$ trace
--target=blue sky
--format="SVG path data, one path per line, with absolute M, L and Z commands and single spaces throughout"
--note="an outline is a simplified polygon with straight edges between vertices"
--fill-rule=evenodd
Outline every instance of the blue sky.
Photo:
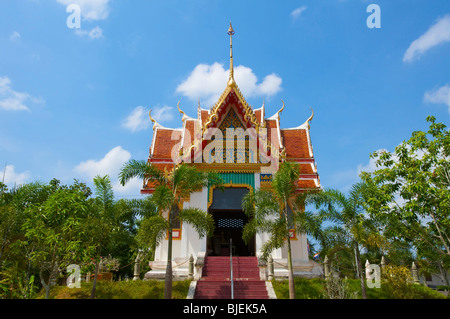
M 346 191 L 358 178 L 358 170 L 372 168 L 369 154 L 379 149 L 393 150 L 415 130 L 426 130 L 426 115 L 434 115 L 439 122 L 449 125 L 450 113 L 450 0 L 378 0 L 244 1 L 198 0 L 192 1 L 92 0 L 2 0 L 0 7 L 0 164 L 8 186 L 38 180 L 47 182 L 54 177 L 68 184 L 75 178 L 90 184 L 96 174 L 111 174 L 117 198 L 139 196 L 139 181 L 133 181 L 124 189 L 117 184 L 117 172 L 128 159 L 147 159 L 152 136 L 148 112 L 149 108 L 161 124 L 168 127 L 181 127 L 181 118 L 176 108 L 177 102 L 188 115 L 196 117 L 198 99 L 206 110 L 226 86 L 229 58 L 229 39 L 226 33 L 231 20 L 236 33 L 233 42 L 236 81 L 252 108 L 259 108 L 265 99 L 267 117 L 279 110 L 284 99 L 286 107 L 281 116 L 281 127 L 286 128 L 300 126 L 315 110 L 315 116 L 311 124 L 311 136 L 322 186 Z M 74 12 L 65 10 L 71 3 L 81 7 L 81 28 L 68 28 L 67 19 Z M 366 10 L 371 3 L 380 7 L 381 28 L 369 28 L 366 22 L 371 13 Z

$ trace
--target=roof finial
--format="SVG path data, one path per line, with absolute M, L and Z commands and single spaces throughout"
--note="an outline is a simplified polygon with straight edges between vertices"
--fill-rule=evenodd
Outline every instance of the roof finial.
M 227 33 L 230 37 L 230 66 L 229 81 L 229 85 L 235 83 L 234 78 L 234 73 L 233 60 L 232 41 L 232 37 L 235 33 L 232 27 L 231 20 L 230 22 L 230 26 Z

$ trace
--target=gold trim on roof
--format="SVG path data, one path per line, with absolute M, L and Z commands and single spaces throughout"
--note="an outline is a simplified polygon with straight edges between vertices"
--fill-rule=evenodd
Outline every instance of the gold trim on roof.
M 280 115 L 283 111 L 285 107 L 285 102 L 282 100 L 281 100 L 283 105 L 282 106 L 281 108 L 276 114 L 279 124 L 280 122 Z
M 255 113 L 252 107 L 248 104 L 238 86 L 234 80 L 233 53 L 232 52 L 232 37 L 235 33 L 230 22 L 230 26 L 228 33 L 230 36 L 230 73 L 229 80 L 225 89 L 215 104 L 210 108 L 208 116 L 206 119 L 204 125 L 201 121 L 201 117 L 200 100 L 198 107 L 198 119 L 202 125 L 201 138 L 193 141 L 187 149 L 183 149 L 179 152 L 185 156 L 190 156 L 192 150 L 194 150 L 194 157 L 198 150 L 202 148 L 203 136 L 204 138 L 206 130 L 213 124 L 218 125 L 219 117 L 219 110 L 223 107 L 226 102 L 228 97 L 233 91 L 236 95 L 239 102 L 237 107 L 242 107 L 244 112 L 243 120 L 246 122 L 250 122 L 255 129 L 257 134 L 259 134 L 261 128 L 267 128 L 267 123 L 265 117 L 265 100 L 263 103 L 261 117 L 260 121 L 257 120 Z M 285 106 L 284 101 L 283 101 L 283 106 L 277 113 L 278 119 Z M 270 156 L 280 159 L 281 148 L 278 154 L 273 154 Z M 274 149 L 270 140 L 267 146 L 268 150 Z M 250 168 L 246 168 L 242 170 L 247 170 Z M 226 171 L 230 171 L 228 167 Z
M 209 126 L 214 122 L 218 121 L 218 112 L 227 97 L 231 92 L 233 90 L 242 106 L 244 109 L 244 120 L 248 121 L 253 124 L 257 132 L 259 131 L 260 125 L 257 120 L 253 110 L 251 106 L 247 102 L 243 96 L 242 93 L 235 82 L 232 86 L 228 84 L 226 88 L 220 97 L 217 103 L 212 107 L 209 115 L 202 129 L 202 133 L 205 133 Z
M 177 108 L 180 114 L 182 114 L 182 122 L 184 122 L 188 117 L 185 113 L 185 112 L 180 109 L 179 104 L 180 106 L 180 101 L 178 101 L 177 106 Z
M 310 122 L 313 120 L 314 116 L 314 111 L 311 107 L 312 114 L 311 117 L 307 120 L 308 126 L 308 130 L 310 130 Z
M 152 109 L 150 109 L 149 112 L 149 117 L 151 121 L 153 124 L 153 130 L 155 130 L 155 128 L 160 124 L 158 123 L 157 123 L 155 119 L 151 116 Z

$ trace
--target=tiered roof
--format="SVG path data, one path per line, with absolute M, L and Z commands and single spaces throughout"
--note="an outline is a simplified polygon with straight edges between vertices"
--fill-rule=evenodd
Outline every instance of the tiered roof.
M 189 162 L 201 169 L 207 169 L 222 172 L 259 172 L 264 173 L 265 165 L 261 163 L 205 163 L 199 156 L 206 145 L 210 142 L 209 129 L 218 127 L 232 108 L 239 118 L 243 127 L 253 129 L 257 134 L 267 129 L 267 139 L 270 145 L 269 155 L 271 160 L 297 162 L 300 167 L 300 175 L 297 190 L 301 191 L 320 188 L 320 182 L 314 157 L 310 134 L 310 124 L 315 113 L 301 125 L 293 128 L 280 128 L 280 116 L 285 107 L 284 102 L 282 108 L 270 118 L 265 117 L 265 103 L 258 109 L 253 109 L 246 101 L 234 80 L 232 46 L 232 36 L 234 32 L 230 24 L 229 34 L 230 38 L 230 75 L 226 88 L 215 105 L 209 109 L 203 109 L 199 104 L 196 118 L 188 116 L 178 107 L 179 112 L 183 115 L 182 122 L 182 128 L 178 129 L 164 127 L 151 117 L 151 112 L 149 117 L 153 123 L 153 135 L 148 162 L 162 170 L 170 170 L 180 162 Z M 152 193 L 153 187 L 146 183 L 140 193 Z M 258 150 L 263 149 L 262 143 L 258 138 Z M 279 150 L 279 154 L 274 154 L 272 150 Z

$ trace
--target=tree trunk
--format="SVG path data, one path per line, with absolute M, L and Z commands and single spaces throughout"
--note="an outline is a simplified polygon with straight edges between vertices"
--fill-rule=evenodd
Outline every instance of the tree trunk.
M 50 285 L 51 275 L 49 276 L 49 280 L 48 285 L 45 281 L 44 275 L 43 274 L 43 270 L 41 269 L 39 273 L 41 283 L 45 291 L 45 299 L 49 299 L 50 291 Z
M 357 243 L 355 241 L 354 246 L 355 244 L 355 250 L 357 266 L 358 271 L 360 279 L 361 285 L 362 298 L 367 300 L 367 296 L 365 282 L 364 278 L 365 272 L 363 272 L 362 267 L 359 248 Z
M 172 231 L 173 209 L 172 209 L 169 214 L 169 220 L 168 241 L 168 249 L 167 262 L 165 278 L 165 283 L 164 298 L 167 299 L 171 299 L 172 297 L 172 276 L 173 278 L 172 269 Z
M 289 298 L 291 299 L 295 299 L 296 297 L 295 293 L 295 289 L 293 273 L 292 261 L 291 252 L 291 248 L 290 237 L 288 233 L 287 243 L 288 241 L 288 269 L 289 289 Z
M 441 273 L 441 276 L 442 280 L 446 286 L 449 286 L 449 282 L 447 277 L 447 273 L 443 265 L 443 261 L 441 260 L 438 261 L 438 266 Z
M 95 270 L 93 285 L 91 292 L 90 299 L 95 299 L 96 289 L 97 282 L 97 278 L 99 273 L 99 266 L 101 259 L 102 245 L 104 236 L 103 235 L 103 226 L 101 229 L 101 233 L 98 250 L 98 256 L 96 265 Z
M 288 258 L 288 272 L 289 292 L 289 297 L 290 299 L 294 299 L 296 298 L 295 293 L 295 289 L 293 273 L 292 261 L 291 250 L 291 244 L 289 228 L 289 224 L 287 206 L 287 200 L 285 203 L 285 217 L 287 232 L 287 240 L 288 248 L 287 246 Z
M 97 261 L 94 275 L 93 286 L 91 292 L 90 299 L 95 299 L 96 289 L 98 273 L 99 273 L 99 265 L 100 261 L 98 259 Z
M 449 255 L 450 257 L 450 249 L 447 244 L 440 229 L 438 222 L 436 220 L 434 212 L 432 210 L 431 214 L 433 221 L 434 224 L 437 230 L 439 235 L 438 237 L 441 241 L 446 250 L 448 256 Z

